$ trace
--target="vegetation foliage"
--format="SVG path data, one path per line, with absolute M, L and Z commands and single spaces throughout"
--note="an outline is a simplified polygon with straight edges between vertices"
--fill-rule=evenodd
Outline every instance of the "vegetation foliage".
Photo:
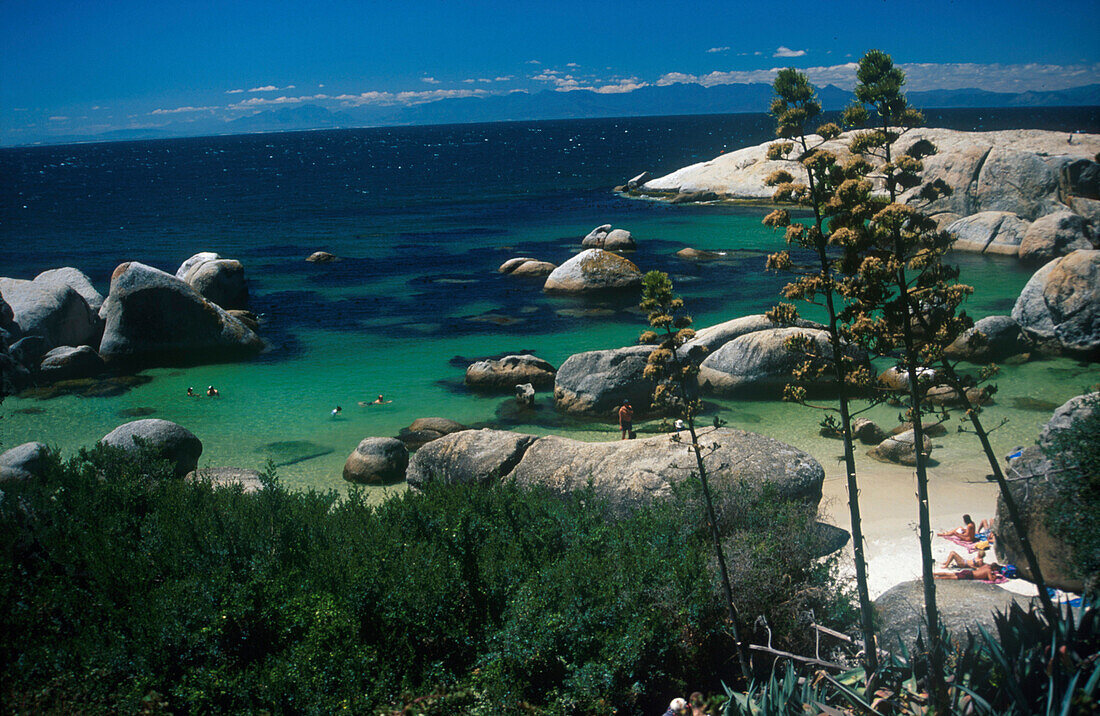
M 659 710 L 672 695 L 694 689 L 718 691 L 733 662 L 705 522 L 683 516 L 702 513 L 698 483 L 687 482 L 680 499 L 640 511 L 631 519 L 612 521 L 590 493 L 568 498 L 515 488 L 439 487 L 370 505 L 361 493 L 290 492 L 269 475 L 259 493 L 174 480 L 166 463 L 100 446 L 63 463 L 54 455 L 42 479 L 4 485 L 0 514 L 0 697 L 13 713 L 222 712 L 329 713 L 645 713 Z M 766 615 L 782 648 L 809 649 L 799 615 L 813 609 L 818 620 L 842 629 L 850 615 L 829 564 L 817 563 L 812 509 L 746 499 L 737 504 L 727 545 L 737 565 L 736 598 L 749 613 Z

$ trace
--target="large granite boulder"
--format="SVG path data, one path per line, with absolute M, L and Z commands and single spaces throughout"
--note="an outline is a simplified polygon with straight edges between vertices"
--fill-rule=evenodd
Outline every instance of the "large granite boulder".
M 101 324 L 96 313 L 81 294 L 69 284 L 70 276 L 63 273 L 47 272 L 30 281 L 0 277 L 0 293 L 13 310 L 13 320 L 23 336 L 36 335 L 44 340 L 46 350 L 62 345 L 78 346 L 95 343 L 98 337 Z
M 12 448 L 0 454 L 0 483 L 21 480 L 28 480 L 40 476 L 45 468 L 48 449 L 44 443 L 38 442 L 28 442 Z
M 978 363 L 996 362 L 1029 351 L 1030 345 L 1018 323 L 1010 316 L 999 315 L 986 317 L 975 322 L 974 326 L 963 333 L 945 349 L 945 354 L 952 359 L 960 359 Z
M 955 220 L 946 226 L 946 231 L 956 236 L 953 248 L 967 251 L 1014 256 L 1018 255 L 1020 245 L 1029 226 L 1014 213 L 1001 211 L 986 211 Z
M 429 417 L 415 419 L 409 426 L 402 428 L 397 437 L 401 441 L 412 451 L 445 435 L 469 429 L 465 425 L 450 419 L 438 417 Z
M 112 277 L 110 292 L 101 311 L 105 324 L 100 353 L 107 361 L 128 361 L 146 365 L 229 360 L 251 356 L 263 349 L 263 342 L 254 332 L 219 306 L 204 298 L 188 284 L 164 272 L 137 262 L 127 262 L 117 267 Z
M 505 431 L 484 429 L 480 430 L 467 430 L 446 435 L 424 446 L 413 456 L 406 473 L 406 480 L 411 488 L 420 489 L 431 483 L 495 485 L 511 472 L 532 442 L 536 440 L 534 436 Z
M 569 414 L 611 418 L 624 400 L 630 400 L 636 412 L 643 413 L 649 409 L 656 384 L 653 379 L 645 377 L 644 371 L 650 353 L 654 350 L 654 346 L 633 346 L 616 349 L 584 352 L 570 356 L 559 368 L 555 377 L 554 396 L 557 408 Z
M 554 436 L 540 437 L 493 430 L 455 432 L 424 447 L 413 458 L 406 476 L 410 486 L 420 488 L 429 483 L 491 485 L 510 480 L 523 487 L 535 487 L 565 494 L 592 488 L 597 497 L 606 500 L 615 513 L 624 514 L 639 506 L 673 496 L 673 486 L 691 476 L 696 467 L 695 457 L 687 443 L 674 442 L 668 434 L 638 440 L 591 443 Z M 777 440 L 738 430 L 720 429 L 707 434 L 707 445 L 718 445 L 706 459 L 712 486 L 719 505 L 733 499 L 739 488 L 747 487 L 753 500 L 759 497 L 767 485 L 778 499 L 803 501 L 815 504 L 820 500 L 824 471 L 811 456 Z
M 161 419 L 150 418 L 129 422 L 119 426 L 102 438 L 100 442 L 130 452 L 135 452 L 143 445 L 149 447 L 160 457 L 171 463 L 177 477 L 183 477 L 196 468 L 203 449 L 201 441 L 187 429 L 173 422 Z
M 369 437 L 362 440 L 346 460 L 343 470 L 343 478 L 348 481 L 363 484 L 388 484 L 401 481 L 404 477 L 409 461 L 409 453 L 404 443 L 394 438 L 376 437 Z
M 700 366 L 698 378 L 700 386 L 719 395 L 776 394 L 781 392 L 784 386 L 793 380 L 793 371 L 805 361 L 805 354 L 787 347 L 788 341 L 800 335 L 805 336 L 815 344 L 815 350 L 827 356 L 832 356 L 832 346 L 827 332 L 811 328 L 784 327 L 759 330 L 735 338 L 704 359 Z M 849 355 L 865 362 L 867 357 L 853 346 Z M 817 388 L 826 388 L 828 383 L 824 383 Z
M 14 321 L 14 315 L 11 308 L 0 295 L 0 399 L 4 396 L 17 393 L 27 386 L 31 380 L 30 373 L 26 365 L 11 353 L 11 343 L 17 340 L 21 334 L 20 328 Z
M 937 605 L 941 622 L 955 637 L 963 637 L 968 629 L 976 635 L 980 625 L 992 633 L 997 633 L 993 617 L 995 611 L 1006 612 L 1014 601 L 1026 609 L 1029 599 L 991 584 L 979 581 L 937 580 L 935 584 Z M 882 627 L 878 636 L 881 649 L 896 650 L 900 641 L 909 650 L 913 650 L 918 634 L 923 634 L 927 644 L 927 630 L 923 622 L 925 618 L 923 582 L 918 579 L 896 585 L 885 592 L 874 601 L 874 608 Z
M 1058 408 L 1040 432 L 1039 445 L 1026 447 L 1019 456 L 1010 459 L 1008 477 L 1017 478 L 1009 482 L 1010 490 L 1020 511 L 1024 529 L 1033 548 L 1045 581 L 1052 586 L 1078 593 L 1084 592 L 1086 575 L 1077 574 L 1068 558 L 1080 545 L 1066 543 L 1064 538 L 1054 535 L 1050 528 L 1053 518 L 1051 512 L 1058 500 L 1059 491 L 1072 487 L 1082 476 L 1052 463 L 1043 452 L 1043 447 L 1050 448 L 1055 435 L 1096 411 L 1100 392 L 1074 397 Z M 1003 499 L 999 496 L 994 526 L 998 558 L 1003 562 L 1015 564 L 1022 578 L 1034 579 Z M 1093 563 L 1100 563 L 1100 556 L 1093 556 Z M 1098 575 L 1091 575 L 1093 581 Z
M 881 462 L 911 466 L 915 466 L 917 461 L 915 431 L 911 429 L 904 432 L 886 437 L 884 440 L 867 452 L 867 455 Z M 922 435 L 923 454 L 930 455 L 932 448 L 932 443 L 927 433 Z
M 185 261 L 177 272 L 176 276 L 191 286 L 203 297 L 226 310 L 246 310 L 249 306 L 249 294 L 243 266 L 238 260 L 222 259 L 217 254 L 199 253 Z
M 104 361 L 96 351 L 89 346 L 61 346 L 51 350 L 45 354 L 38 367 L 38 373 L 44 379 L 52 382 L 65 379 L 91 377 L 97 375 L 103 371 L 105 366 Z
M 645 439 L 591 443 L 550 436 L 534 441 L 507 478 L 522 486 L 544 488 L 565 494 L 586 489 L 590 485 L 597 496 L 606 500 L 616 513 L 625 513 L 635 507 L 672 496 L 674 485 L 688 478 L 696 469 L 695 455 L 686 442 L 673 442 L 669 435 L 659 435 Z M 712 490 L 720 507 L 733 497 L 737 487 L 746 486 L 757 498 L 768 484 L 778 499 L 806 501 L 815 504 L 820 500 L 824 473 L 817 461 L 804 452 L 773 439 L 739 430 L 721 429 L 707 433 L 706 446 L 718 445 L 706 459 Z
M 529 383 L 538 388 L 543 389 L 553 387 L 556 371 L 550 363 L 533 355 L 510 355 L 497 360 L 484 360 L 475 362 L 466 369 L 465 384 L 476 390 L 504 392 L 512 393 L 518 384 Z
M 560 265 L 548 276 L 544 285 L 544 292 L 579 294 L 612 290 L 635 289 L 641 285 L 642 275 L 639 269 L 630 261 L 614 253 L 596 248 L 585 250 Z
M 1095 355 L 1100 351 L 1100 250 L 1078 250 L 1066 256 L 1052 260 L 1036 272 L 1028 282 L 1014 305 L 1012 316 L 1031 339 L 1047 350 L 1074 354 Z
M 1093 249 L 1092 232 L 1086 219 L 1068 210 L 1063 210 L 1041 217 L 1032 223 L 1024 235 L 1019 247 L 1019 258 L 1035 263 L 1044 263 L 1054 258 L 1078 249 Z
M 763 314 L 755 314 L 737 318 L 697 330 L 694 338 L 684 344 L 679 350 L 680 356 L 701 360 L 736 338 L 759 331 L 785 327 L 799 327 L 819 329 L 825 328 L 821 324 L 809 321 L 801 320 L 793 326 L 783 326 L 770 320 Z
M 1089 159 L 1077 159 L 1065 163 L 1062 168 L 1061 175 L 1061 182 L 1066 195 L 1095 200 L 1100 200 L 1100 163 Z
M 64 267 L 48 270 L 41 273 L 35 278 L 36 281 L 65 283 L 83 297 L 90 308 L 97 314 L 105 298 L 95 289 L 90 280 L 84 273 L 73 267 Z

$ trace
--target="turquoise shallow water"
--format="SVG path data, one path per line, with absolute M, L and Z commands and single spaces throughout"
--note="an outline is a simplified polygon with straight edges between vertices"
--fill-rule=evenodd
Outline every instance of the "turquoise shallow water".
M 476 292 L 479 299 L 426 313 L 417 321 L 394 324 L 384 310 L 361 318 L 378 330 L 356 331 L 305 328 L 295 331 L 293 357 L 281 357 L 278 345 L 272 358 L 239 364 L 148 370 L 151 381 L 119 396 L 103 398 L 61 397 L 46 400 L 11 398 L 4 402 L 3 441 L 8 446 L 37 438 L 69 452 L 93 443 L 126 418 L 122 411 L 140 409 L 187 426 L 204 441 L 201 464 L 262 468 L 269 458 L 281 464 L 277 472 L 289 486 L 343 489 L 343 460 L 364 436 L 393 435 L 420 416 L 444 416 L 468 424 L 496 424 L 498 408 L 509 399 L 470 394 L 461 387 L 463 369 L 452 364 L 453 356 L 472 357 L 530 349 L 557 366 L 574 352 L 631 344 L 645 326 L 631 299 L 611 305 L 543 296 L 537 283 L 507 280 L 494 272 L 496 257 L 472 269 L 460 264 L 462 278 L 436 269 L 335 289 L 326 296 L 331 304 L 341 296 L 386 295 L 418 282 L 443 280 L 451 292 Z M 636 218 L 626 225 L 638 236 L 640 249 L 632 258 L 644 269 L 655 263 L 669 269 L 702 326 L 767 308 L 781 280 L 762 271 L 763 251 L 779 247 L 779 238 L 759 224 L 760 211 L 685 208 Z M 1060 359 L 1006 367 L 989 421 L 1010 420 L 993 436 L 1000 450 L 1031 441 L 1053 407 L 1100 380 L 1096 367 Z M 780 402 L 716 401 L 729 425 L 773 436 L 814 453 L 824 464 L 839 455 L 839 444 L 817 436 L 818 413 Z M 977 316 L 1006 311 L 1028 276 L 1010 259 L 958 255 L 966 279 L 981 287 L 969 308 Z M 522 243 L 548 253 L 572 250 L 562 235 L 571 232 L 576 238 L 596 222 L 590 217 L 507 232 L 492 239 L 499 247 Z M 591 440 L 616 439 L 614 427 L 596 422 L 556 426 L 523 424 L 509 427 L 537 434 L 560 433 Z M 669 256 L 685 245 L 731 252 L 731 261 L 702 265 L 679 261 Z M 974 445 L 964 437 L 951 434 L 938 440 L 936 455 L 941 461 L 973 457 Z M 259 281 L 254 290 L 293 290 L 295 284 L 310 286 L 309 272 L 272 282 Z M 203 389 L 211 383 L 219 388 L 220 398 L 185 398 L 187 386 Z M 898 411 L 883 405 L 871 414 L 884 425 L 891 425 Z M 470 325 L 473 333 L 438 336 L 440 325 Z M 505 327 L 477 321 L 484 316 L 507 316 L 516 322 Z M 358 406 L 381 392 L 394 402 L 383 406 Z M 549 393 L 539 395 L 545 413 L 551 413 Z M 454 249 L 469 264 L 469 246 Z M 329 415 L 335 404 L 344 407 L 338 418 Z M 492 254 L 490 246 L 472 250 Z
M 781 237 L 760 225 L 763 208 L 677 206 L 619 198 L 610 189 L 645 168 L 660 173 L 768 138 L 771 121 L 758 114 L 358 130 L 0 150 L 0 175 L 12 178 L 0 190 L 0 247 L 4 252 L 3 275 L 25 279 L 57 266 L 77 266 L 105 294 L 113 268 L 123 261 L 139 260 L 170 272 L 196 251 L 212 250 L 243 261 L 270 350 L 250 363 L 147 370 L 149 381 L 114 397 L 8 398 L 0 408 L 0 441 L 5 447 L 40 439 L 70 454 L 139 414 L 174 420 L 194 431 L 205 444 L 200 465 L 260 468 L 273 459 L 284 482 L 298 488 L 343 489 L 343 460 L 363 437 L 393 435 L 420 416 L 443 416 L 467 423 L 602 440 L 619 436 L 610 424 L 562 422 L 542 394 L 538 425 L 506 422 L 508 398 L 471 395 L 461 386 L 465 359 L 529 349 L 558 366 L 572 353 L 632 344 L 645 325 L 635 296 L 596 300 L 544 296 L 538 283 L 502 276 L 495 270 L 505 259 L 522 254 L 560 263 L 573 254 L 585 233 L 604 222 L 632 230 L 640 247 L 632 257 L 642 270 L 667 270 L 701 326 L 768 309 L 784 279 L 764 273 L 765 255 L 781 246 Z M 989 422 L 1010 421 L 993 435 L 1000 451 L 1031 441 L 1054 406 L 1100 381 L 1097 368 L 1062 359 L 1005 368 Z M 840 447 L 817 435 L 818 413 L 778 402 L 716 401 L 720 416 L 734 426 L 770 435 L 812 452 L 831 470 Z M 1008 312 L 1030 273 L 1010 259 L 959 254 L 964 279 L 979 287 L 967 308 L 974 317 Z M 934 456 L 944 465 L 977 465 L 973 444 L 953 433 L 938 440 Z M 686 246 L 728 252 L 720 262 L 692 263 L 674 257 Z M 941 126 L 976 127 L 991 118 L 963 112 L 939 118 Z M 321 248 L 345 260 L 317 266 L 302 259 Z M 222 393 L 219 399 L 185 397 L 186 388 L 212 385 Z M 892 425 L 895 410 L 880 406 L 873 417 Z M 381 393 L 394 401 L 386 406 L 359 407 Z

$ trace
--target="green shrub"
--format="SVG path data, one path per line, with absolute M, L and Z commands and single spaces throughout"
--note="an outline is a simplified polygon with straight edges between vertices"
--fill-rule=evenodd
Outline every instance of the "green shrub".
M 175 480 L 166 462 L 99 446 L 63 463 L 55 455 L 42 480 L 5 486 L 0 511 L 0 699 L 15 713 L 67 712 L 98 713 L 137 712 L 418 713 L 635 713 L 653 710 L 684 690 L 716 690 L 731 674 L 732 649 L 711 565 L 704 524 L 694 517 L 698 486 L 686 484 L 680 498 L 615 522 L 588 493 L 571 499 L 516 488 L 440 487 L 369 506 L 363 495 L 287 491 L 271 476 L 259 494 Z M 800 537 L 795 526 L 812 520 L 812 509 L 745 500 L 731 522 L 739 600 L 758 605 L 784 644 L 800 638 L 782 633 L 797 611 L 812 608 L 841 628 L 851 616 L 827 566 L 810 561 L 812 536 Z

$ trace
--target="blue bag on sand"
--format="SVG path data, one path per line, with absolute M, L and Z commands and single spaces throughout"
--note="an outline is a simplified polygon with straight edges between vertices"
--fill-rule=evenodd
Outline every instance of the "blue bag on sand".
M 1011 579 L 1016 579 L 1018 575 L 1017 574 L 1017 570 L 1014 565 L 1008 564 L 1003 567 L 1001 571 L 1002 575 L 1006 578 Z

